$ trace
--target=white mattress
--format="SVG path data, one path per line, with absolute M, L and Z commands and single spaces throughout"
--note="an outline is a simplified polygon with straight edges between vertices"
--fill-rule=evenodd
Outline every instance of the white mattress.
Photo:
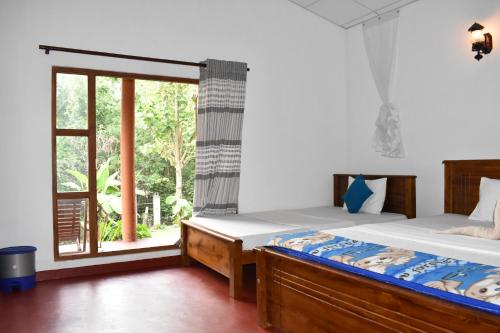
M 190 221 L 209 229 L 229 236 L 239 238 L 253 235 L 264 234 L 268 234 L 278 232 L 285 232 L 297 229 L 297 227 L 292 225 L 280 224 L 270 222 L 261 219 L 241 214 L 236 215 L 215 216 L 201 217 L 192 217 Z
M 264 245 L 274 236 L 282 233 L 297 232 L 310 229 L 329 229 L 350 227 L 366 223 L 377 223 L 397 220 L 406 219 L 406 216 L 398 214 L 384 213 L 379 215 L 362 213 L 358 214 L 350 214 L 339 207 L 329 207 L 318 207 L 296 210 L 279 210 L 245 214 L 221 216 L 195 217 L 191 219 L 192 222 L 209 229 L 229 236 L 241 239 L 243 242 L 243 250 L 249 250 Z
M 349 228 L 322 230 L 327 233 L 358 240 L 417 251 L 479 263 L 500 267 L 500 241 L 476 238 L 458 235 L 439 234 L 435 231 L 451 228 L 474 225 L 483 226 L 493 226 L 488 222 L 469 221 L 466 215 L 444 214 L 431 217 L 414 219 L 403 221 L 384 223 L 375 225 L 371 224 L 361 225 Z
M 250 250 L 258 246 L 265 245 L 267 241 L 275 235 L 292 232 L 297 232 L 303 229 L 293 225 L 279 224 L 240 214 L 236 215 L 203 217 L 194 217 L 189 221 L 209 229 L 228 236 L 241 239 L 243 250 Z
M 276 222 L 282 222 L 302 227 L 315 228 L 320 228 L 327 227 L 333 220 L 336 224 L 336 227 L 340 226 L 343 222 L 346 226 L 351 226 L 369 223 L 378 223 L 394 221 L 406 220 L 406 216 L 402 214 L 387 213 L 377 214 L 372 214 L 362 213 L 352 214 L 340 207 L 328 206 L 324 207 L 316 207 L 283 211 L 263 212 L 258 214 L 263 214 L 266 220 Z M 288 217 L 288 221 L 284 219 Z M 257 217 L 259 215 L 252 215 Z

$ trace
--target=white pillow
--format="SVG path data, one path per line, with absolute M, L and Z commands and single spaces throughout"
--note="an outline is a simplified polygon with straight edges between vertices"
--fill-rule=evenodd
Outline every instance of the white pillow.
M 496 202 L 500 197 L 500 180 L 483 177 L 482 176 L 480 184 L 480 198 L 478 203 L 471 215 L 470 214 L 469 219 L 473 220 L 484 221 L 488 221 L 492 222 L 495 208 Z
M 384 205 L 386 194 L 386 190 L 387 178 L 379 178 L 381 179 L 369 180 L 365 180 L 365 182 L 368 187 L 373 193 L 363 204 L 359 211 L 360 212 L 368 213 L 373 214 L 381 214 L 382 209 Z M 350 187 L 355 178 L 349 176 L 348 183 L 348 187 Z M 344 203 L 343 209 L 347 210 L 346 204 Z

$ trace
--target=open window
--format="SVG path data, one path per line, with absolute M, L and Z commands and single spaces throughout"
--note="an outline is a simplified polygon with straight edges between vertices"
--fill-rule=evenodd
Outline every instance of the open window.
M 194 167 L 195 124 L 198 80 L 60 67 L 54 67 L 52 79 L 52 109 L 54 251 L 56 260 L 168 249 L 173 248 L 180 236 L 179 219 L 190 217 L 193 192 Z

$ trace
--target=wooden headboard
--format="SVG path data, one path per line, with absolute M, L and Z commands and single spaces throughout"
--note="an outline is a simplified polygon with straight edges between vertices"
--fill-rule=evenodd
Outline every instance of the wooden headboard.
M 479 188 L 481 177 L 500 179 L 500 160 L 449 160 L 443 161 L 445 172 L 444 212 L 466 215 L 470 215 L 479 201 Z
M 383 211 L 387 212 L 403 214 L 410 218 L 416 218 L 416 176 L 412 175 L 364 175 L 365 179 L 369 180 L 387 177 L 386 199 L 384 204 Z M 356 174 L 333 174 L 333 180 L 334 206 L 342 207 L 343 205 L 342 195 L 346 192 L 348 185 L 348 176 L 356 177 Z

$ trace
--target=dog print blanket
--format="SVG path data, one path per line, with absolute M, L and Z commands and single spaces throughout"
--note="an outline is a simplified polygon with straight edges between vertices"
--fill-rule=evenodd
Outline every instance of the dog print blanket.
M 325 264 L 331 267 L 348 271 L 360 275 L 407 288 L 444 299 L 490 312 L 500 315 L 500 268 L 436 255 L 376 244 L 359 241 L 316 231 L 309 231 L 299 233 L 276 236 L 267 245 L 283 253 L 309 260 Z

